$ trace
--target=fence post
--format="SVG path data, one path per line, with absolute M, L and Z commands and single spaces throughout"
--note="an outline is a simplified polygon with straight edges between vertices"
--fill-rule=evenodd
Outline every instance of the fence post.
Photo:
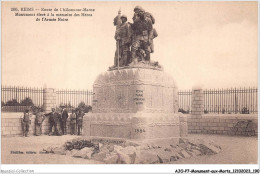
M 204 113 L 204 96 L 203 89 L 200 87 L 193 87 L 192 90 L 192 108 L 191 117 L 194 118 L 201 118 Z
M 51 112 L 51 108 L 54 108 L 52 107 L 56 108 L 56 92 L 54 88 L 48 88 L 45 86 L 44 85 L 43 94 L 43 108 L 45 113 Z

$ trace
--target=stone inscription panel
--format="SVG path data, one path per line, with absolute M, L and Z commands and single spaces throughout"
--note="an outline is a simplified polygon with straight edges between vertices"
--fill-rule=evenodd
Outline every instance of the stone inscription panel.
M 143 105 L 145 100 L 144 95 L 144 90 L 137 90 L 136 89 L 135 94 L 134 100 L 136 105 Z

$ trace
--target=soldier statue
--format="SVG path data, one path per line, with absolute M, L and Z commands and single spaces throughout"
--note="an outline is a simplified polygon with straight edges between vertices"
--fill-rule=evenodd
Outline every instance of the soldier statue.
M 115 55 L 114 63 L 114 67 L 121 66 L 119 67 L 126 66 L 129 62 L 130 54 L 131 38 L 132 32 L 131 28 L 131 24 L 127 22 L 127 17 L 126 15 L 122 15 L 121 17 L 121 11 L 119 10 L 118 14 L 119 15 L 114 18 L 114 25 L 118 26 L 116 27 L 115 38 L 117 42 L 117 47 Z
M 145 12 L 145 11 L 141 6 L 137 6 L 134 8 L 134 12 L 133 21 L 134 21 L 138 18 L 138 14 L 140 11 L 144 11 L 144 13 L 145 17 L 150 19 L 153 25 L 154 23 L 155 25 L 155 19 L 151 13 L 147 12 Z M 154 27 L 153 30 L 153 35 L 150 46 L 151 52 L 152 53 L 154 52 L 154 48 L 153 39 L 157 37 L 158 35 L 156 30 L 155 29 Z
M 121 23 L 121 18 L 120 20 L 121 14 L 121 9 L 120 11 L 119 9 L 118 14 L 114 19 L 114 23 L 113 21 L 114 26 L 116 26 L 115 37 L 114 36 L 115 40 L 117 40 L 116 36 L 119 34 L 116 34 L 120 31 L 119 30 Z M 117 41 L 116 44 L 116 48 L 114 60 L 114 67 L 120 66 L 119 65 L 119 41 Z
M 119 27 L 115 37 L 119 45 L 119 66 L 126 66 L 128 64 L 129 60 L 131 40 L 131 27 L 129 23 L 127 21 L 127 16 L 125 15 L 123 15 L 119 18 L 121 19 L 121 23 Z
M 117 42 L 117 47 L 114 62 L 114 66 L 109 68 L 111 68 L 127 66 L 131 66 L 137 64 L 140 62 L 149 64 L 153 66 L 158 66 L 158 62 L 151 63 L 150 57 L 150 53 L 154 53 L 154 48 L 153 39 L 158 36 L 157 32 L 153 27 L 155 20 L 151 13 L 147 12 L 140 6 L 136 6 L 134 9 L 133 24 L 127 22 L 127 16 L 123 15 L 121 17 L 121 12 L 119 9 L 118 15 L 114 19 L 114 24 L 116 27 L 115 38 Z
M 150 55 L 151 51 L 150 46 L 152 42 L 153 34 L 153 28 L 151 19 L 145 16 L 145 12 L 143 9 L 139 9 L 139 10 L 138 14 L 137 14 L 132 26 L 133 34 L 133 40 L 131 50 L 131 54 L 132 62 L 133 64 L 137 63 L 138 60 L 137 59 L 136 52 L 140 49 L 144 50 L 145 56 L 144 55 L 144 60 L 140 60 L 143 61 L 150 62 Z

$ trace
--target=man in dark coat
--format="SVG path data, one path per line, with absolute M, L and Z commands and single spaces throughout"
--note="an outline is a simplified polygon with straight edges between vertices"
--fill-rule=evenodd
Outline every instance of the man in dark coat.
M 65 107 L 63 106 L 62 105 L 61 118 L 61 127 L 63 135 L 66 135 L 67 133 L 67 125 L 66 125 L 68 117 L 68 113 Z
M 49 116 L 49 121 L 50 127 L 49 132 L 49 136 L 52 135 L 60 135 L 60 134 L 57 127 L 58 123 L 59 122 L 61 118 L 60 114 L 55 111 L 55 108 L 52 108 L 52 112 L 51 112 L 47 114 L 44 115 Z M 54 132 L 52 132 L 52 128 L 54 127 Z

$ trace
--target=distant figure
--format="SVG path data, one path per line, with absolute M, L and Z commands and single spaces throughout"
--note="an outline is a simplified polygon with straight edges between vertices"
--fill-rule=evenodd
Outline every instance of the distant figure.
M 72 109 L 72 114 L 70 114 L 70 123 L 71 131 L 71 135 L 75 135 L 76 133 L 76 116 L 75 109 Z
M 82 128 L 83 120 L 83 116 L 86 114 L 82 111 L 84 110 L 80 110 L 79 114 L 77 115 L 77 119 L 78 131 L 78 135 L 81 135 L 82 133 Z
M 45 119 L 45 116 L 42 109 L 39 109 L 37 113 L 36 112 L 35 125 L 35 134 L 36 136 L 40 136 L 42 133 L 42 124 Z
M 61 117 L 61 127 L 63 135 L 66 135 L 67 133 L 67 127 L 66 122 L 67 124 L 68 113 L 65 107 L 66 106 L 62 106 Z
M 29 113 L 29 109 L 26 109 L 22 118 L 21 123 L 22 121 L 23 136 L 28 137 L 29 129 L 31 122 L 31 114 Z
M 57 127 L 58 123 L 59 122 L 61 118 L 60 114 L 55 111 L 55 108 L 52 108 L 52 112 L 51 112 L 47 114 L 44 115 L 49 116 L 49 122 L 50 126 L 49 131 L 49 136 L 53 135 L 57 135 L 59 136 L 60 134 Z M 54 127 L 54 132 L 52 132 L 52 128 Z

